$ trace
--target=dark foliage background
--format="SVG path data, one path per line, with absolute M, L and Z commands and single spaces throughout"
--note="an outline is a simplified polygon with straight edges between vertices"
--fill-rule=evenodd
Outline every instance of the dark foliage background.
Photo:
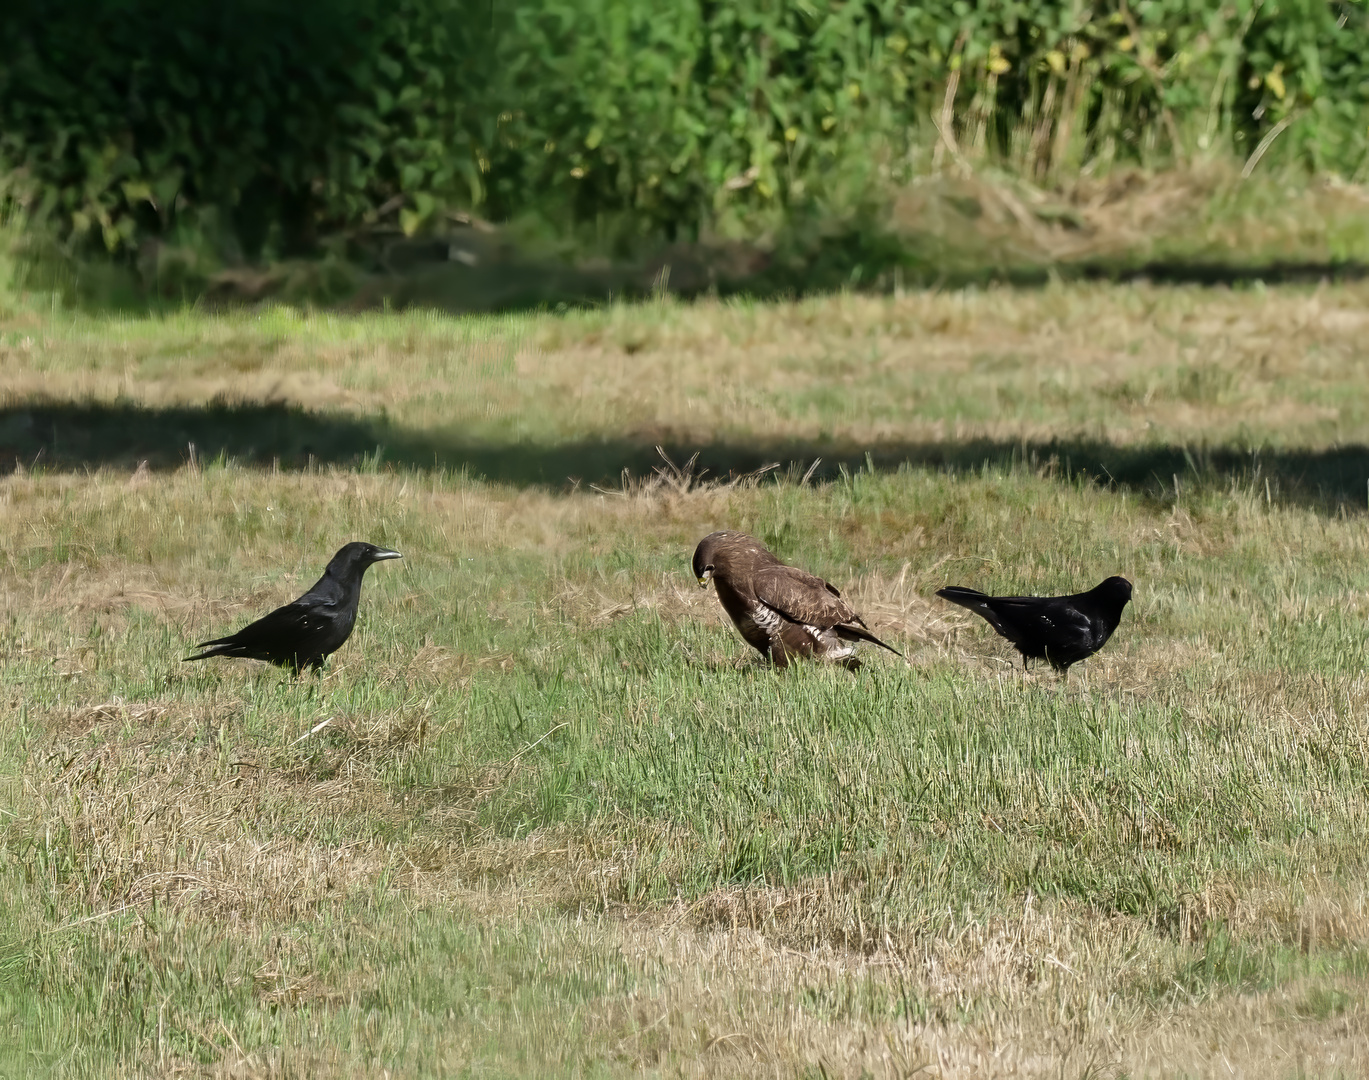
M 210 237 L 230 261 L 306 253 L 323 236 L 384 221 L 413 234 L 446 213 L 465 209 L 495 220 L 523 219 L 604 249 L 621 250 L 642 242 L 765 232 L 796 211 L 839 216 L 942 158 L 986 159 L 1045 183 L 1130 163 L 1153 165 L 1220 153 L 1300 163 L 1311 170 L 1363 179 L 1369 159 L 1369 27 L 1363 0 L 1112 0 L 1092 7 L 1049 0 L 935 0 L 918 6 L 886 0 L 401 0 L 241 0 L 173 5 L 147 0 L 12 0 L 0 14 L 0 172 L 8 204 L 70 245 L 129 254 L 150 238 Z

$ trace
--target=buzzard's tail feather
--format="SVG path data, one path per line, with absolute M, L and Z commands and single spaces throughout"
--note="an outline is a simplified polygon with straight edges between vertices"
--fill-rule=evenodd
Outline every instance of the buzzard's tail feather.
M 877 645 L 893 653 L 900 658 L 904 658 L 902 653 L 880 639 L 864 627 L 850 623 L 843 623 L 834 628 L 839 636 L 846 640 L 861 640 Z

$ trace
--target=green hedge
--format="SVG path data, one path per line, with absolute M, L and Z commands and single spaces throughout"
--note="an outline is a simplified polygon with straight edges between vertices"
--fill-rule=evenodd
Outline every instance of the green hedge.
M 835 215 L 942 158 L 988 158 L 1047 181 L 1124 162 L 1158 163 L 1205 153 L 1250 155 L 1267 139 L 1266 156 L 1363 180 L 1369 160 L 1369 29 L 1364 0 L 1145 0 L 1092 7 L 1049 0 L 907 4 L 890 0 L 509 0 L 224 0 L 217 4 L 170 6 L 145 0 L 12 0 L 0 19 L 0 156 L 10 199 L 66 237 L 121 251 L 188 227 L 240 246 L 247 256 L 307 250 L 321 234 L 395 216 L 408 232 L 447 209 L 472 209 L 495 219 L 537 217 L 559 229 L 595 230 L 604 243 L 766 229 L 800 206 Z

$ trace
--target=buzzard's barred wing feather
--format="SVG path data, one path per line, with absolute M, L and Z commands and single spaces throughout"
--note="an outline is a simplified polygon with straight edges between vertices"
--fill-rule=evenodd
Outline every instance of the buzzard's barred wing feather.
M 858 619 L 858 615 L 844 599 L 821 578 L 792 567 L 779 565 L 763 568 L 756 572 L 754 579 L 755 594 L 761 602 L 777 611 L 793 622 L 827 628 Z
M 763 604 L 777 611 L 793 622 L 823 630 L 833 630 L 839 638 L 847 640 L 863 640 L 880 646 L 897 655 L 903 655 L 869 631 L 861 617 L 834 587 L 821 578 L 796 568 L 780 565 L 763 569 L 756 574 L 756 594 Z

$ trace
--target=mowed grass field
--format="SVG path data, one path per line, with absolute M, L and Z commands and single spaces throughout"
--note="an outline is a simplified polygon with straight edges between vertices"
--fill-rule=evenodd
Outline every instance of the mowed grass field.
M 1369 379 L 1369 287 L 1203 290 L 1136 285 L 818 299 L 789 304 L 662 304 L 511 318 L 246 314 L 98 320 L 11 306 L 0 321 L 0 1074 L 19 1076 L 1363 1076 L 1369 1068 Z M 697 539 L 717 527 L 743 528 L 839 586 L 908 663 L 868 647 L 860 674 L 808 664 L 777 674 L 756 661 L 688 570 Z M 357 630 L 319 678 L 239 660 L 181 664 L 192 643 L 229 631 L 305 590 L 341 543 L 355 538 L 399 548 L 406 558 L 368 572 Z M 1074 592 L 1116 572 L 1137 587 L 1115 638 L 1066 680 L 1022 665 L 981 620 L 933 596 L 946 583 L 1010 592 Z

